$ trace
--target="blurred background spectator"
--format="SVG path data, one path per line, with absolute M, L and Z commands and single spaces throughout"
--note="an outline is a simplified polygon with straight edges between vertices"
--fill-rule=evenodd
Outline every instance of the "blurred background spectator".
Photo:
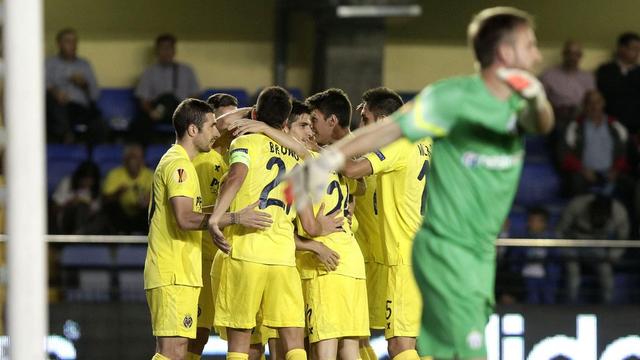
M 557 229 L 558 235 L 562 238 L 577 239 L 626 240 L 629 235 L 629 218 L 623 205 L 618 201 L 607 196 L 592 194 L 585 194 L 574 198 L 568 205 L 563 213 Z M 598 280 L 599 290 L 598 299 L 606 303 L 611 303 L 614 293 L 614 270 L 613 266 L 624 254 L 625 250 L 620 248 L 570 248 L 563 251 L 566 261 L 567 298 L 570 303 L 577 303 L 580 299 L 579 294 L 582 278 L 582 269 L 595 270 Z
M 102 205 L 100 197 L 100 185 L 101 181 L 99 168 L 96 164 L 90 161 L 85 161 L 80 164 L 70 177 L 68 176 L 62 179 L 52 196 L 55 207 L 56 217 L 55 215 L 57 232 L 63 234 L 103 234 L 106 229 L 106 219 L 102 211 Z
M 173 135 L 171 119 L 175 109 L 182 100 L 188 97 L 195 97 L 199 96 L 200 88 L 196 76 L 190 65 L 175 61 L 177 38 L 171 34 L 161 34 L 156 38 L 155 45 L 156 62 L 145 69 L 135 90 L 135 95 L 140 103 L 141 115 L 133 125 L 132 130 L 134 137 L 140 141 L 147 139 L 152 132 L 169 132 L 170 137 L 173 142 Z
M 91 65 L 87 60 L 77 56 L 77 47 L 78 39 L 77 32 L 69 27 L 59 31 L 56 37 L 58 54 L 47 59 L 45 66 L 47 97 L 46 107 L 47 115 L 47 137 L 50 142 L 58 142 L 71 143 L 78 137 L 93 142 L 103 140 L 105 136 L 106 128 L 101 120 L 96 104 L 99 95 L 99 91 L 96 78 Z
M 565 185 L 570 195 L 575 195 L 585 193 L 591 188 L 595 186 L 605 187 L 610 194 L 616 191 L 628 200 L 633 188 L 633 181 L 629 175 L 629 166 L 627 162 L 627 147 L 628 133 L 624 126 L 615 119 L 604 112 L 605 103 L 603 98 L 597 90 L 589 90 L 584 97 L 584 104 L 582 113 L 578 118 L 570 123 L 565 132 L 562 168 L 564 172 Z
M 147 222 L 147 214 L 153 177 L 153 171 L 144 165 L 144 152 L 142 146 L 137 144 L 130 144 L 124 149 L 123 158 L 123 165 L 110 170 L 105 179 L 103 187 L 104 207 L 109 219 L 112 234 L 146 234 L 148 229 Z

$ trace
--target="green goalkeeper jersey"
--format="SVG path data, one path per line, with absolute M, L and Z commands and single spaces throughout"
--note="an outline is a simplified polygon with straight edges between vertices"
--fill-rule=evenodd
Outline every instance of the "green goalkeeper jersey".
M 517 114 L 525 105 L 524 100 L 514 94 L 508 100 L 501 100 L 492 95 L 479 75 L 447 79 L 427 87 L 412 102 L 407 104 L 391 117 L 401 126 L 404 136 L 413 141 L 426 137 L 434 137 L 431 168 L 427 183 L 427 208 L 418 240 L 454 243 L 475 253 L 482 258 L 493 259 L 495 252 L 495 239 L 511 206 L 516 191 L 524 156 L 522 135 L 517 128 Z

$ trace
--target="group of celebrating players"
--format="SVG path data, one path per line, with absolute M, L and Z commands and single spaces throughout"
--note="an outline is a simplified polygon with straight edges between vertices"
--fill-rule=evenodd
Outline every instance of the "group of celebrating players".
M 149 215 L 149 244 L 145 266 L 145 288 L 157 347 L 153 359 L 199 359 L 212 329 L 228 342 L 228 360 L 260 359 L 268 342 L 271 357 L 289 360 L 318 359 L 378 359 L 368 342 L 371 329 L 383 329 L 392 360 L 410 360 L 425 356 L 475 358 L 484 356 L 483 333 L 492 299 L 492 258 L 487 243 L 494 240 L 513 194 L 522 152 L 521 129 L 535 123 L 548 125 L 547 103 L 538 82 L 526 72 L 539 56 L 528 14 L 515 9 L 494 7 L 479 14 L 470 25 L 469 34 L 482 74 L 444 81 L 424 89 L 415 101 L 404 106 L 399 95 L 384 86 L 365 91 L 359 106 L 363 129 L 351 134 L 352 105 L 343 90 L 331 88 L 299 102 L 281 87 L 268 87 L 261 92 L 254 107 L 237 109 L 237 101 L 228 94 L 215 94 L 206 102 L 194 99 L 183 100 L 173 115 L 177 143 L 166 152 L 155 170 Z M 497 212 L 471 225 L 464 221 L 492 207 Z M 414 236 L 430 239 L 428 246 L 414 249 Z M 294 187 L 287 187 L 286 177 L 293 175 Z M 485 186 L 482 195 L 477 190 L 481 181 Z M 525 119 L 516 126 L 515 116 Z

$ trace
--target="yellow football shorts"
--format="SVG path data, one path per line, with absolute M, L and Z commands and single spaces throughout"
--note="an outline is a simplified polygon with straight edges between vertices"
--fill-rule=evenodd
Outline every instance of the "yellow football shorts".
M 322 340 L 346 337 L 366 337 L 370 336 L 369 327 L 368 306 L 366 280 L 332 273 L 302 280 L 305 299 L 306 331 L 311 344 Z
M 152 328 L 154 336 L 176 336 L 188 338 L 196 338 L 198 300 L 201 288 L 197 287 L 178 285 L 169 285 L 146 290 L 146 296 L 151 315 Z
M 256 317 L 260 311 L 262 314 L 262 325 L 273 328 L 286 327 L 304 327 L 304 305 L 300 278 L 296 267 L 291 266 L 269 265 L 239 260 L 224 256 L 218 291 L 215 301 L 215 317 L 214 322 L 217 327 L 228 327 L 242 329 L 251 329 L 256 327 Z
M 411 265 L 397 265 L 393 266 L 387 266 L 387 287 L 385 309 L 385 317 L 386 321 L 385 332 L 385 338 L 387 339 L 398 336 L 407 337 L 418 337 L 420 330 L 420 326 L 422 306 L 422 297 L 414 277 Z
M 367 292 L 369 304 L 369 320 L 371 329 L 384 329 L 386 326 L 385 311 L 385 305 L 387 286 L 387 270 L 389 266 L 372 261 L 365 263 L 366 274 Z

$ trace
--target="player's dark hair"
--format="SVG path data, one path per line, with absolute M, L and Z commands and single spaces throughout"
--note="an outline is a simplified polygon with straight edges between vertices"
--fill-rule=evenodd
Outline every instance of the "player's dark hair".
M 177 39 L 173 34 L 167 33 L 163 33 L 156 37 L 155 43 L 156 47 L 160 44 L 165 42 L 169 42 L 173 45 L 175 45 L 177 41 Z
M 624 47 L 628 46 L 631 42 L 636 41 L 640 41 L 640 37 L 637 33 L 633 32 L 624 32 L 618 36 L 617 43 L 618 47 L 624 46 Z
M 209 104 L 216 110 L 221 107 L 232 106 L 238 106 L 238 99 L 230 94 L 222 93 L 216 93 L 208 97 L 207 102 Z
M 383 117 L 391 114 L 400 108 L 403 104 L 402 98 L 394 91 L 386 87 L 379 87 L 366 90 L 362 96 L 362 100 L 365 104 L 364 105 L 373 113 L 375 117 Z
M 346 93 L 342 90 L 337 88 L 331 88 L 322 92 L 314 94 L 306 100 L 307 105 L 309 106 L 311 111 L 317 109 L 326 117 L 333 115 L 337 117 L 339 125 L 343 128 L 349 128 L 351 121 L 351 115 L 352 111 L 351 104 Z
M 206 120 L 206 114 L 215 112 L 208 103 L 198 99 L 189 98 L 182 101 L 175 110 L 172 119 L 174 128 L 178 138 L 182 138 L 184 135 L 189 125 L 194 124 L 199 130 L 202 129 L 203 124 Z
M 307 105 L 303 102 L 299 100 L 293 98 L 292 103 L 292 109 L 287 121 L 287 125 L 290 126 L 294 123 L 299 120 L 300 116 L 301 115 L 306 114 L 310 114 L 311 111 Z
M 468 28 L 468 40 L 473 49 L 476 59 L 482 69 L 486 68 L 493 64 L 498 46 L 516 27 L 523 25 L 528 25 L 533 27 L 533 20 L 530 15 L 523 11 L 512 7 L 494 7 L 482 11 L 473 18 Z
M 256 120 L 261 121 L 272 127 L 281 129 L 291 112 L 292 107 L 292 103 L 290 95 L 284 88 L 277 86 L 273 86 L 265 88 L 261 91 L 257 99 L 256 108 Z
M 56 41 L 59 43 L 65 35 L 70 34 L 72 34 L 77 35 L 77 31 L 75 29 L 68 27 L 66 28 L 60 29 L 56 35 Z

